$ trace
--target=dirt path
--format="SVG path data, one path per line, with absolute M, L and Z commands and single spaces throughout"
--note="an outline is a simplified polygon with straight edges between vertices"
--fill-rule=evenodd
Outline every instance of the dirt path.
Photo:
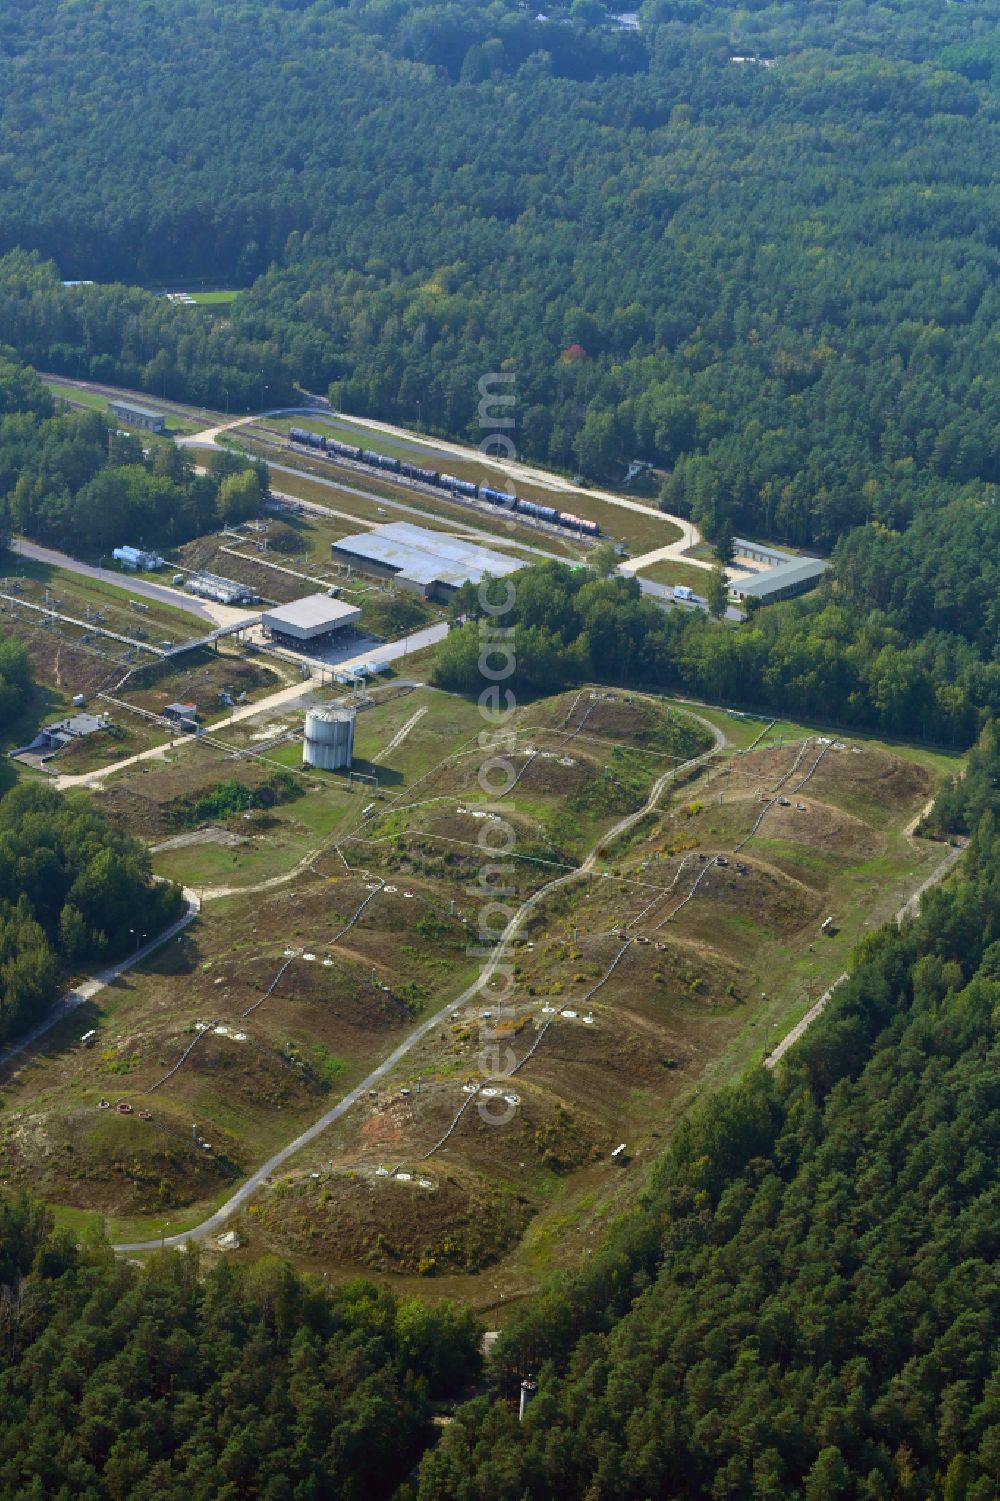
M 310 869 L 314 861 L 324 853 L 329 842 L 311 850 L 296 863 L 291 869 L 256 883 L 239 886 L 216 886 L 199 888 L 202 903 L 235 896 L 245 896 L 269 890 L 290 882 Z
M 398 748 L 417 724 L 428 712 L 428 707 L 424 706 L 418 709 L 404 724 L 386 746 L 375 756 L 373 764 L 380 764 L 383 758 Z
M 97 974 L 66 993 L 56 1002 L 48 1017 L 31 1031 L 16 1045 L 0 1054 L 0 1067 L 4 1067 L 24 1053 L 57 1024 L 132 967 L 179 933 L 194 919 L 200 908 L 199 898 L 193 890 L 183 888 L 187 905 L 185 913 L 171 925 L 129 956 Z
M 554 879 L 525 900 L 510 919 L 495 948 L 474 981 L 457 996 L 414 1029 L 367 1077 L 300 1135 L 264 1162 L 218 1210 L 191 1230 L 171 1236 L 120 1244 L 114 1248 L 123 1253 L 156 1250 L 163 1245 L 182 1246 L 190 1240 L 202 1239 L 220 1230 L 229 1218 L 242 1207 L 276 1170 L 333 1125 L 364 1095 L 375 1086 L 434 1029 L 483 991 L 524 923 L 540 902 L 570 881 L 589 874 L 602 851 L 628 831 L 655 806 L 670 780 L 716 754 L 727 742 L 723 732 L 705 720 L 699 720 L 713 735 L 712 749 L 663 773 L 654 783 L 643 807 L 621 819 L 601 836 L 579 868 Z
M 839 986 L 848 979 L 848 973 L 844 972 L 838 978 L 776 1046 L 764 1062 L 765 1068 L 772 1069 L 808 1028 L 822 1013 Z M 899 924 L 908 916 L 915 915 L 921 899 L 925 892 L 944 878 L 964 851 L 964 844 L 949 849 L 948 853 L 897 912 L 896 920 Z M 913 827 L 927 810 L 922 810 L 916 817 Z
M 903 837 L 913 838 L 917 828 L 921 822 L 925 819 L 932 809 L 935 801 L 933 794 L 902 830 Z

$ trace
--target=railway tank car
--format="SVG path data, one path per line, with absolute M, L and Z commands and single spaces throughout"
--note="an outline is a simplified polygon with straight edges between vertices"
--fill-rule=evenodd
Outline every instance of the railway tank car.
M 378 451 L 344 443 L 337 439 L 297 427 L 289 428 L 289 442 L 365 464 L 369 467 L 401 475 L 427 485 L 449 490 L 456 497 L 474 499 L 588 536 L 599 537 L 602 530 L 597 522 L 530 500 L 522 499 L 513 493 L 468 481 L 383 454 Z
M 478 498 L 479 488 L 476 484 L 442 472 L 440 476 L 441 485 L 452 490 L 453 493 L 464 495 L 473 498 Z
M 479 485 L 479 497 L 492 504 L 511 510 L 515 509 L 517 505 L 517 497 L 514 493 L 500 491 L 488 486 Z
M 440 485 L 441 475 L 436 471 L 418 466 L 404 461 L 400 466 L 399 472 L 405 476 L 427 484 Z
M 516 509 L 526 515 L 550 522 L 555 522 L 560 514 L 556 508 L 539 504 L 533 501 L 518 499 Z

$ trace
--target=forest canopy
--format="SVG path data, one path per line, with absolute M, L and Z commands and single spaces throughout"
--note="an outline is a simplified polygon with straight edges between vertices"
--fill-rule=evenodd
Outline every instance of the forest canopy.
M 170 883 L 152 881 L 148 851 L 142 843 L 111 822 L 84 793 L 62 795 L 49 787 L 25 782 L 0 797 L 0 1042 L 13 1038 L 43 1016 L 55 996 L 59 982 L 79 963 L 114 957 L 138 945 L 139 936 L 152 936 L 179 914 L 182 906 L 181 890 Z
M 996 1021 L 1000 1011 L 1000 843 L 993 816 L 980 822 L 962 877 L 927 896 L 920 918 L 898 931 L 894 924 L 864 940 L 849 981 L 776 1072 L 762 1070 L 707 1100 L 683 1121 L 638 1210 L 621 1223 L 581 1271 L 561 1274 L 536 1300 L 513 1311 L 495 1352 L 494 1396 L 512 1398 L 525 1369 L 538 1375 L 538 1394 L 522 1424 L 509 1402 L 480 1399 L 463 1407 L 422 1467 L 418 1501 L 591 1501 L 643 1501 L 654 1495 L 677 1501 L 877 1501 L 938 1496 L 959 1501 L 991 1501 L 1000 1464 L 996 1354 L 1000 1299 L 995 1215 L 999 1118 Z
M 105 416 L 94 411 L 54 413 L 54 402 L 34 371 L 10 357 L 0 359 L 0 540 L 11 531 L 75 552 L 98 556 L 127 538 L 144 539 L 148 545 L 172 546 L 220 526 L 257 515 L 267 491 L 267 467 L 229 450 L 207 453 L 201 475 L 182 449 L 166 442 L 145 449 L 138 438 L 110 430 Z
M 0 252 L 0 327 L 38 366 L 241 409 L 286 401 L 295 380 L 347 409 L 477 438 L 478 379 L 487 370 L 516 370 L 518 451 L 585 476 L 618 479 L 636 456 L 665 471 L 665 501 L 717 535 L 726 523 L 823 549 L 869 518 L 899 529 L 915 515 L 1000 480 L 998 195 L 1000 3 L 740 7 L 697 0 L 647 0 L 635 32 L 590 0 L 532 15 L 510 0 L 475 3 L 167 3 L 155 15 L 170 47 L 150 46 L 150 10 L 114 0 L 96 9 L 45 0 L 12 11 L 0 42 L 8 84 L 0 127 Z M 180 307 L 123 285 L 63 288 L 58 276 L 154 286 L 228 282 L 246 290 L 224 313 Z M 25 260 L 18 250 L 58 262 L 59 273 Z
M 226 1264 L 204 1269 L 195 1250 L 157 1255 L 143 1268 L 116 1259 L 100 1238 L 57 1231 L 44 1208 L 27 1198 L 0 1200 L 0 1493 L 14 1501 L 73 1496 L 95 1501 L 292 1501 L 336 1495 L 344 1501 L 379 1501 L 390 1496 L 432 1437 L 432 1399 L 455 1389 L 479 1369 L 478 1330 L 474 1315 L 447 1305 L 432 1307 L 358 1280 L 333 1290 L 271 1258 L 237 1270 Z
M 608 578 L 556 563 L 536 564 L 517 573 L 513 607 L 504 620 L 513 630 L 514 685 L 522 692 L 544 692 L 591 679 L 684 690 L 713 701 L 762 708 L 824 722 L 900 733 L 949 744 L 968 745 L 989 716 L 1000 714 L 1000 625 L 996 589 L 1000 551 L 1000 512 L 962 502 L 901 536 L 870 527 L 857 531 L 838 548 L 830 577 L 810 598 L 771 605 L 734 629 L 718 628 L 699 611 L 665 610 L 641 594 L 636 579 Z M 480 620 L 485 611 L 476 589 L 465 585 L 452 600 L 452 628 L 437 653 L 433 676 L 439 685 L 465 694 L 482 689 Z

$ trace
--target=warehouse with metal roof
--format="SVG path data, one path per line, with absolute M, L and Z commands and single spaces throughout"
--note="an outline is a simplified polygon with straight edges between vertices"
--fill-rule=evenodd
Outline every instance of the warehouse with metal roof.
M 521 562 L 468 541 L 442 532 L 432 531 L 408 522 L 393 522 L 364 533 L 345 537 L 331 545 L 332 558 L 367 573 L 392 578 L 401 586 L 427 598 L 446 599 L 465 582 L 479 583 L 486 574 L 496 577 L 505 576 L 524 566 Z
M 357 622 L 362 614 L 360 608 L 321 593 L 301 598 L 293 602 L 262 612 L 261 624 L 272 635 L 298 644 L 317 641 Z
M 784 555 L 785 560 L 763 571 L 729 578 L 729 596 L 736 601 L 756 600 L 765 603 L 806 592 L 817 584 L 830 566 L 828 562 L 815 558 Z
M 163 413 L 135 404 L 118 401 L 109 401 L 108 412 L 130 426 L 137 427 L 157 433 L 163 433 L 166 428 L 166 419 Z

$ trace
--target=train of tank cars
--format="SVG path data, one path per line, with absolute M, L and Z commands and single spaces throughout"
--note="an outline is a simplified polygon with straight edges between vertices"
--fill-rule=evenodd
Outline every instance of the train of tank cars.
M 456 498 L 476 499 L 590 536 L 601 536 L 599 523 L 506 492 L 415 465 L 381 453 L 345 443 L 314 431 L 294 427 L 289 430 L 290 445 L 309 448 L 334 458 L 346 459 L 448 491 Z

